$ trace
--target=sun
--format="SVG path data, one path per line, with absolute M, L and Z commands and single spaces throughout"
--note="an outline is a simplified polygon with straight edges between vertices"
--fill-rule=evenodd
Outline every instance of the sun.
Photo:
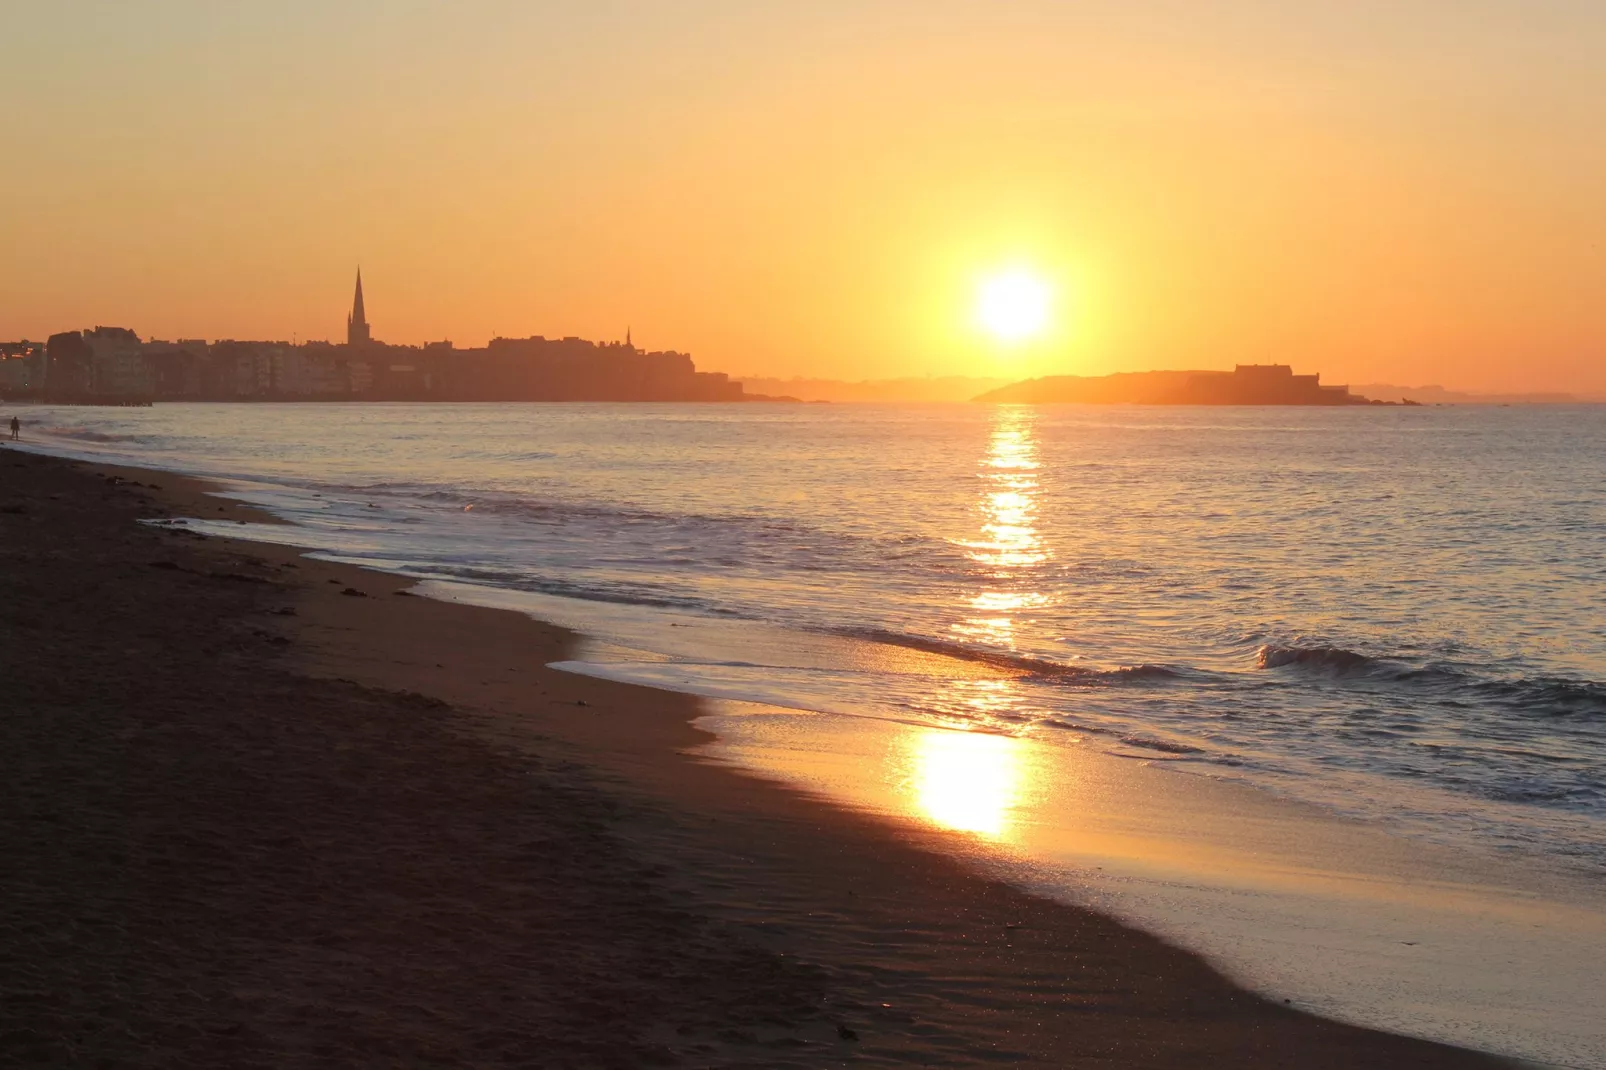
M 1026 271 L 1016 270 L 990 277 L 982 282 L 977 294 L 976 317 L 982 328 L 999 340 L 1007 342 L 1020 342 L 1040 335 L 1048 325 L 1052 291 L 1047 283 Z

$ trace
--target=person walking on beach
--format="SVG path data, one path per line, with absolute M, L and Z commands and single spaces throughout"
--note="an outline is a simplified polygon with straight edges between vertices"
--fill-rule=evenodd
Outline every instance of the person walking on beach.
M 20 437 L 20 420 L 14 415 L 10 420 L 10 438 L 17 441 Z

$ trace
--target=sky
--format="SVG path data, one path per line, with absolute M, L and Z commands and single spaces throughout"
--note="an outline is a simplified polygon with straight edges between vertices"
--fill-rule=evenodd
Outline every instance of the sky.
M 1595 0 L 975 0 L 573 0 L 1 0 L 0 340 L 106 324 L 161 338 L 341 339 L 359 264 L 375 337 L 398 343 L 565 334 L 689 351 L 706 370 L 782 376 L 1043 375 L 1285 362 L 1334 382 L 1440 383 L 1458 389 L 1606 391 L 1606 3 Z M 1002 341 L 977 325 L 976 296 L 990 278 L 1026 274 L 1052 295 L 1047 329 L 1028 340 Z

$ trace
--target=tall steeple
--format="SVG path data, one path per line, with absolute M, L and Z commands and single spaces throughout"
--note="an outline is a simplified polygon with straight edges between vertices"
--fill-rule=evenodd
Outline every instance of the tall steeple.
M 347 343 L 353 346 L 368 344 L 371 340 L 371 330 L 366 320 L 361 273 L 359 268 L 357 274 L 353 311 L 347 320 Z

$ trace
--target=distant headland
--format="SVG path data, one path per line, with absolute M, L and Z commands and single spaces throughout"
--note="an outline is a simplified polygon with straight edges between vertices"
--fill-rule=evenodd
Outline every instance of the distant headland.
M 720 402 L 776 400 L 744 393 L 743 385 L 720 373 L 698 371 L 688 353 L 642 350 L 634 345 L 627 330 L 624 342 L 598 343 L 578 338 L 495 338 L 482 348 L 458 349 L 449 341 L 416 346 L 390 345 L 374 340 L 367 317 L 360 271 L 344 343 L 265 341 L 143 340 L 130 328 L 104 327 L 54 334 L 45 342 L 0 343 L 0 398 L 64 403 L 135 404 L 154 400 L 295 401 L 318 400 Z
M 1347 386 L 1323 386 L 1319 374 L 1294 375 L 1291 365 L 1237 365 L 1233 371 L 1158 371 L 1113 374 L 1100 377 L 1054 376 L 1023 381 L 978 395 L 976 402 L 1042 404 L 1067 403 L 1102 404 L 1343 406 L 1416 403 L 1375 401 L 1351 392 Z

